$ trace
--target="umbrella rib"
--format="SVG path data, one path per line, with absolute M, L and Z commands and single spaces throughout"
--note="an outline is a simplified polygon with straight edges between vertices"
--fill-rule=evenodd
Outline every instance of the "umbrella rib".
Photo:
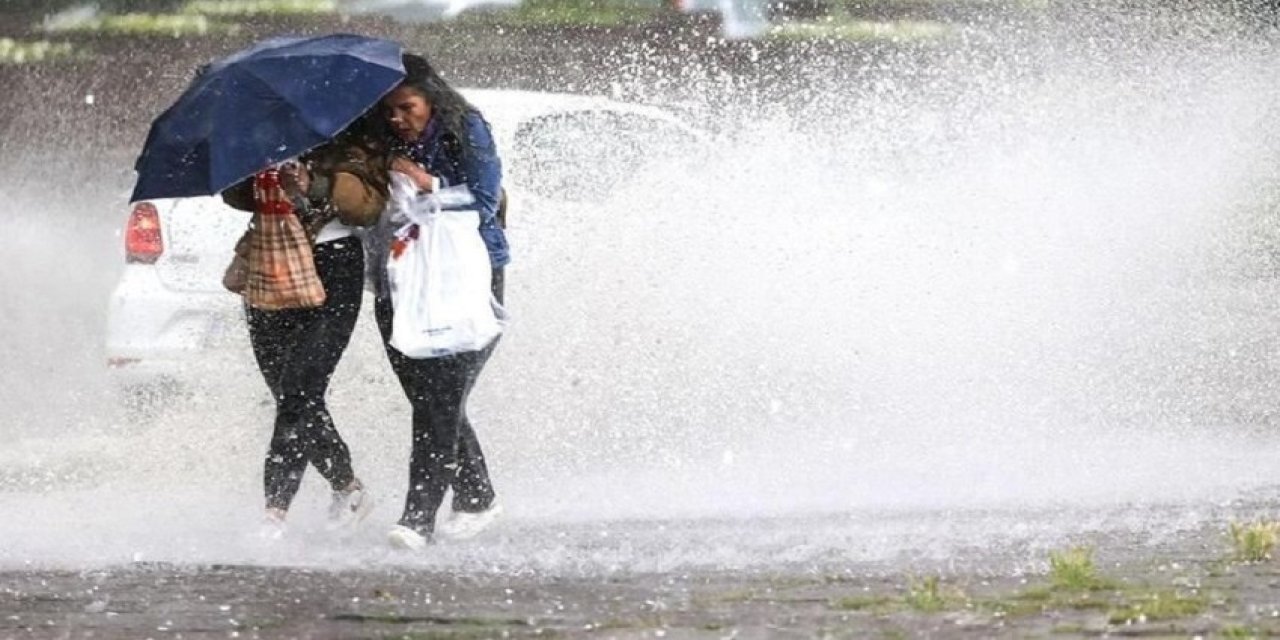
M 279 97 L 282 105 L 287 105 L 297 108 L 294 104 L 278 94 L 265 80 L 255 74 L 249 73 L 242 68 L 247 73 L 239 74 L 242 80 L 255 82 L 271 94 Z M 210 161 L 213 166 L 226 166 L 227 163 L 222 163 L 222 158 L 216 152 L 221 148 L 216 145 L 210 145 Z M 229 184 L 233 184 L 250 176 L 262 168 L 260 167 L 243 176 L 238 176 Z M 322 141 L 306 148 L 296 150 L 293 155 L 300 155 L 324 142 Z M 318 134 L 322 139 L 329 137 L 315 130 L 304 118 L 302 121 L 312 132 Z M 227 109 L 227 103 L 220 103 L 220 108 Z
M 320 131 L 314 123 L 304 118 L 303 120 L 312 131 L 327 138 L 331 137 L 344 129 L 357 119 L 362 114 L 357 114 L 344 122 L 333 132 Z M 259 75 L 251 66 L 246 65 L 242 69 L 246 74 L 252 76 L 264 85 L 270 88 L 271 82 Z M 291 104 L 301 115 L 307 111 L 307 105 L 294 102 L 282 94 L 278 94 L 285 103 Z M 399 78 L 382 91 L 379 97 L 388 93 L 399 84 Z M 340 56 L 327 55 L 325 56 L 295 56 L 299 58 L 335 58 Z M 356 60 L 363 61 L 363 59 L 345 54 L 341 54 L 341 57 L 350 57 Z
M 296 103 L 287 96 L 277 91 L 269 80 L 261 76 L 250 67 L 246 65 L 241 70 L 245 76 L 252 78 L 280 99 L 280 101 L 294 108 L 299 116 L 303 116 L 308 109 L 308 105 Z M 299 118 L 305 123 L 310 130 L 324 137 L 330 137 L 331 133 L 318 130 L 314 123 L 304 117 Z

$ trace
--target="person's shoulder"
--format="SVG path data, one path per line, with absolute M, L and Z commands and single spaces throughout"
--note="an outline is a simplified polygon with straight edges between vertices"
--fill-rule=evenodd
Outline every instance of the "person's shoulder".
M 489 122 L 479 110 L 474 107 L 470 107 L 463 113 L 463 124 L 469 129 L 481 128 L 486 129 L 490 128 Z
M 463 117 L 463 125 L 466 135 L 472 146 L 485 146 L 492 143 L 493 137 L 491 126 L 481 113 L 477 110 L 473 108 L 466 111 Z

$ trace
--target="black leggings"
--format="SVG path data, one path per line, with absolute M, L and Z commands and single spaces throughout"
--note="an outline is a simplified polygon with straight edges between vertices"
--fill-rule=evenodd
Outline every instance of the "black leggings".
M 452 508 L 456 512 L 474 512 L 486 510 L 494 503 L 495 495 L 480 444 L 466 413 L 467 399 L 483 368 L 499 342 L 500 336 L 482 350 L 435 358 L 417 359 L 408 358 L 390 345 L 393 310 L 390 300 L 378 299 L 375 305 L 375 315 L 391 365 L 411 404 L 413 433 L 408 488 L 404 511 L 399 523 L 426 535 L 433 533 L 435 517 L 448 488 L 453 488 Z M 495 296 L 502 301 L 503 271 L 499 269 L 494 271 L 493 283 Z
M 317 245 L 314 253 L 317 270 L 326 292 L 326 303 L 319 308 L 266 311 L 246 307 L 250 337 L 259 368 L 276 401 L 276 416 L 273 434 L 264 464 L 264 489 L 268 508 L 287 510 L 297 492 L 308 463 L 312 463 L 336 491 L 347 487 L 354 479 L 349 449 L 336 430 L 325 403 L 325 393 L 334 370 L 351 337 L 358 315 L 363 289 L 364 255 L 360 240 L 350 237 Z

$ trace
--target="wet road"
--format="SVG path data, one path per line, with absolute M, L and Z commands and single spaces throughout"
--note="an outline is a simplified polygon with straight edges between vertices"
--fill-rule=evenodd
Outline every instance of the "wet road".
M 595 524 L 553 532 L 547 527 L 509 524 L 465 545 L 440 545 L 419 556 L 396 553 L 375 554 L 353 542 L 345 562 L 320 553 L 269 548 L 262 557 L 291 565 L 137 562 L 74 570 L 11 566 L 0 572 L 0 638 L 307 638 L 688 637 L 693 638 L 852 637 L 998 637 L 1124 635 L 1182 635 L 1265 628 L 1279 605 L 1273 565 L 1233 564 L 1223 530 L 1225 523 L 1264 514 L 1269 504 L 1259 501 L 1202 508 L 1115 512 L 1009 513 L 863 514 L 853 526 L 845 516 L 728 523 L 666 522 Z M 1095 549 L 1100 573 L 1117 585 L 1088 592 L 1088 604 L 1044 595 L 1048 552 L 1079 545 Z M 1190 609 L 1168 618 L 1120 621 L 1127 612 L 1172 593 Z M 879 560 L 858 559 L 857 545 L 872 543 L 875 536 L 837 535 L 858 530 L 896 537 L 896 551 Z M 554 567 L 516 556 L 548 551 L 558 537 L 565 560 Z M 937 604 L 920 599 L 925 578 L 939 578 Z M 966 527 L 989 533 L 967 539 L 960 534 Z M 738 532 L 731 540 L 718 537 L 723 529 Z M 1003 520 L 1005 535 L 988 534 Z M 662 572 L 639 569 L 669 563 Z M 750 561 L 723 563 L 730 555 Z

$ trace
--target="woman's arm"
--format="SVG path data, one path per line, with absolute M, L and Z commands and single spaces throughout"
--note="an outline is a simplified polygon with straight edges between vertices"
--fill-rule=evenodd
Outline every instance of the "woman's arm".
M 477 111 L 471 111 L 466 114 L 463 124 L 468 138 L 460 142 L 466 146 L 461 155 L 460 167 L 465 181 L 475 201 L 464 208 L 473 208 L 479 210 L 482 226 L 492 223 L 496 217 L 500 201 L 502 174 L 501 163 L 489 125 Z
M 336 170 L 332 177 L 330 199 L 336 210 L 339 218 L 344 224 L 360 226 L 369 226 L 376 223 L 387 202 L 387 194 L 379 190 L 374 184 L 353 173 Z
M 389 177 L 385 160 L 366 150 L 354 145 L 349 145 L 340 149 L 340 159 L 327 167 L 327 177 L 325 181 L 325 195 L 334 207 L 340 220 L 347 225 L 368 226 L 376 223 L 387 201 Z

